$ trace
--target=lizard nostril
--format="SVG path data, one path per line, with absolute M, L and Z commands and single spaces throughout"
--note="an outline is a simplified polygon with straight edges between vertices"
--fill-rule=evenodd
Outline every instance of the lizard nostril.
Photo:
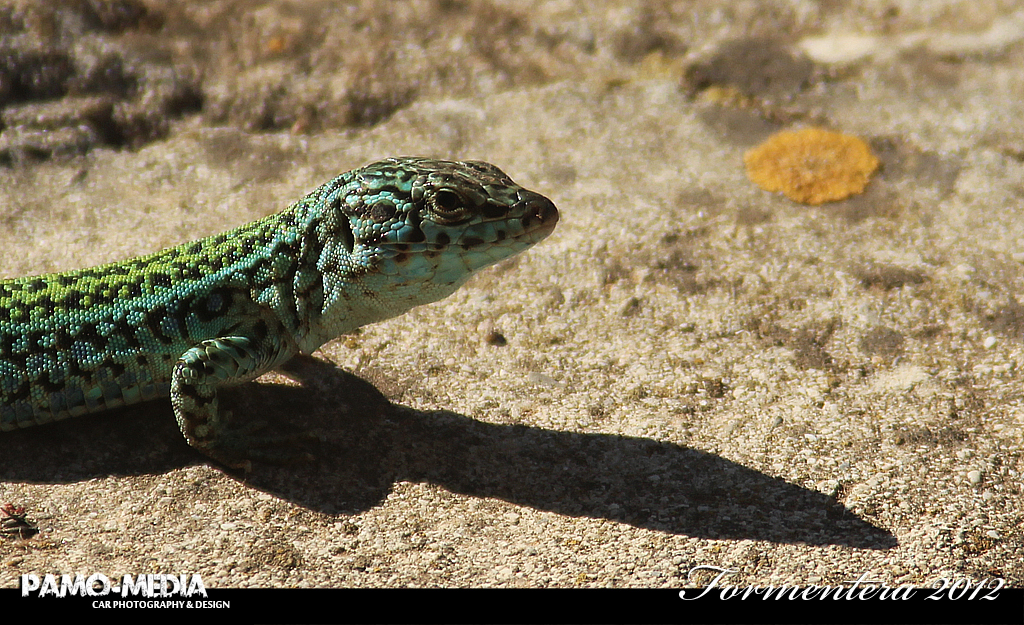
M 525 204 L 526 208 L 522 221 L 524 228 L 528 229 L 535 228 L 542 229 L 550 233 L 558 222 L 559 216 L 557 208 L 549 199 L 539 194 L 529 191 L 523 190 L 519 192 L 520 203 Z
M 540 197 L 534 203 L 532 209 L 535 216 L 538 221 L 547 226 L 553 227 L 558 222 L 559 214 L 554 204 L 548 198 Z

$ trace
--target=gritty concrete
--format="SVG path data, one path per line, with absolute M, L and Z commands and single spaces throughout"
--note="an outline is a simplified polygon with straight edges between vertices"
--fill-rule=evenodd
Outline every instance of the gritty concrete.
M 23 572 L 200 573 L 208 587 L 678 587 L 708 580 L 686 576 L 698 564 L 736 569 L 732 584 L 835 584 L 868 573 L 890 585 L 932 585 L 939 577 L 1024 584 L 1024 392 L 1024 184 L 1024 14 L 1015 2 L 656 2 L 639 11 L 629 3 L 515 2 L 328 2 L 152 2 L 127 3 L 120 14 L 2 4 L 0 26 L 16 33 L 17 88 L 7 92 L 0 143 L 0 277 L 14 277 L 110 262 L 212 234 L 281 209 L 336 173 L 391 154 L 488 160 L 555 202 L 563 216 L 553 236 L 535 248 L 481 274 L 450 298 L 331 342 L 311 359 L 234 391 L 235 413 L 318 434 L 311 465 L 257 466 L 250 476 L 233 475 L 186 447 L 165 401 L 0 436 L 0 500 L 24 507 L 39 534 L 0 540 L 0 584 L 12 587 Z M 883 164 L 862 195 L 811 208 L 764 191 L 746 179 L 743 154 L 777 130 L 821 126 L 865 139 Z M 85 70 L 118 64 L 122 72 L 108 83 Z M 29 81 L 43 66 L 50 82 Z

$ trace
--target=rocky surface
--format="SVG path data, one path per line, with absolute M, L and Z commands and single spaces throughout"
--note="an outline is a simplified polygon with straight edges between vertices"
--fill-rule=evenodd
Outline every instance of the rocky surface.
M 287 373 L 235 390 L 236 411 L 321 435 L 309 466 L 261 466 L 244 478 L 212 465 L 184 444 L 165 401 L 0 437 L 0 500 L 25 507 L 39 534 L 0 541 L 5 587 L 30 572 L 199 572 L 208 587 L 403 586 L 640 587 L 693 585 L 692 566 L 735 568 L 734 584 L 835 584 L 868 573 L 890 585 L 930 585 L 942 577 L 1024 583 L 1023 443 L 1024 439 L 1024 212 L 1024 15 L 1015 2 L 651 2 L 641 11 L 630 3 L 514 2 L 81 1 L 0 3 L 0 276 L 13 277 L 115 261 L 220 231 L 275 211 L 342 170 L 397 153 L 487 160 L 554 200 L 563 214 L 555 235 L 531 251 L 484 273 L 449 299 L 335 341 Z M 862 195 L 812 208 L 762 190 L 746 178 L 743 154 L 775 132 L 813 126 L 864 138 L 882 164 Z

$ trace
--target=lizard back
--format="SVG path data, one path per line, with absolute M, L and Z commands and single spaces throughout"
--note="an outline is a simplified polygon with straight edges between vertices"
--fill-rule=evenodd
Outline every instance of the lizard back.
M 167 395 L 171 370 L 183 352 L 201 340 L 236 332 L 242 323 L 265 335 L 281 322 L 253 300 L 268 288 L 280 290 L 296 269 L 299 232 L 294 220 L 294 208 L 224 233 L 145 256 L 91 268 L 0 282 L 0 429 L 7 430 L 152 399 Z

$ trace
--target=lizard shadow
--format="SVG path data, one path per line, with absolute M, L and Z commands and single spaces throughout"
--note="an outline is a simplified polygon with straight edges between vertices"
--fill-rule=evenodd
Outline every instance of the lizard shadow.
M 397 481 L 424 482 L 470 496 L 493 498 L 569 516 L 604 518 L 658 531 L 709 539 L 744 539 L 886 550 L 898 544 L 893 534 L 861 518 L 831 498 L 711 454 L 676 444 L 629 436 L 553 431 L 529 426 L 488 424 L 450 411 L 418 411 L 393 404 L 373 384 L 312 358 L 289 365 L 289 374 L 303 382 L 304 388 L 267 384 L 244 385 L 236 391 L 244 404 L 258 404 L 258 413 L 283 432 L 313 431 L 321 438 L 311 449 L 316 461 L 285 467 L 258 464 L 245 483 L 310 509 L 330 513 L 359 513 L 381 503 Z M 135 418 L 126 425 L 122 414 L 71 420 L 65 424 L 13 433 L 26 439 L 15 445 L 0 444 L 0 478 L 12 481 L 70 482 L 109 474 L 157 474 L 204 460 L 181 440 L 169 409 L 161 408 L 161 419 Z M 98 420 L 108 426 L 96 434 Z

